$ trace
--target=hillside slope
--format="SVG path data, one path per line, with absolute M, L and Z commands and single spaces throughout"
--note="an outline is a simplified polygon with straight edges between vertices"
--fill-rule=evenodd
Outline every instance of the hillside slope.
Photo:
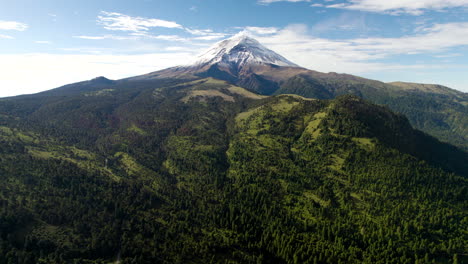
M 201 55 L 195 63 L 166 69 L 126 79 L 126 81 L 152 81 L 178 79 L 182 78 L 192 80 L 209 77 L 224 80 L 258 94 L 264 95 L 295 94 L 310 98 L 323 99 L 331 99 L 341 95 L 349 94 L 358 96 L 377 104 L 389 106 L 393 111 L 406 115 L 413 126 L 441 140 L 463 148 L 468 151 L 468 94 L 438 85 L 396 82 L 392 83 L 385 83 L 347 74 L 331 73 L 323 73 L 301 67 L 289 61 L 285 58 L 264 46 L 253 38 L 245 35 L 237 35 L 229 39 L 224 40 L 216 44 L 205 53 Z
M 409 84 L 397 83 L 387 84 L 380 82 L 343 74 L 320 74 L 312 71 L 308 73 L 302 73 L 283 82 L 274 94 L 296 94 L 310 98 L 329 99 L 346 94 L 352 94 L 381 105 L 385 105 L 394 111 L 406 115 L 413 126 L 444 141 L 468 150 L 468 94 L 436 85 Z
M 56 94 L 19 97 L 0 100 L 0 257 L 0 263 L 107 263 L 119 260 L 126 263 L 398 263 L 463 261 L 466 254 L 466 230 L 468 157 L 467 153 L 412 128 L 406 118 L 354 96 L 346 96 L 331 100 L 313 100 L 291 95 L 263 97 L 223 81 L 208 78 L 194 81 L 181 80 L 122 82 L 89 90 L 60 91 Z

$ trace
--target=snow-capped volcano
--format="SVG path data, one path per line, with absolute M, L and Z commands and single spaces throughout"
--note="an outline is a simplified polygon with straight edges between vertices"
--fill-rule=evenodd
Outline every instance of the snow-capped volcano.
M 264 46 L 256 40 L 244 34 L 240 33 L 228 39 L 218 42 L 207 51 L 198 57 L 194 63 L 178 66 L 147 74 L 130 78 L 132 80 L 142 80 L 178 78 L 193 79 L 210 77 L 226 81 L 245 88 L 256 93 L 263 94 L 271 94 L 279 88 L 279 83 L 293 76 L 310 71 L 293 63 L 282 56 Z
M 198 57 L 195 63 L 196 66 L 207 65 L 212 65 L 218 63 L 221 65 L 230 66 L 236 65 L 238 69 L 248 65 L 273 65 L 291 67 L 299 67 L 299 66 L 291 62 L 282 56 L 260 44 L 258 41 L 242 33 L 240 33 L 230 38 L 217 43 L 206 52 Z

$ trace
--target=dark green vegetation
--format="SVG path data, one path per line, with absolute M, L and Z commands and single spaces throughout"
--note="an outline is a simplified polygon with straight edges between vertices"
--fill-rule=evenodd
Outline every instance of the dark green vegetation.
M 343 96 L 333 100 L 315 100 L 283 95 L 265 98 L 215 79 L 192 81 L 175 80 L 127 81 L 114 82 L 102 78 L 41 94 L 0 100 L 0 263 L 110 263 L 119 260 L 123 263 L 462 263 L 467 255 L 468 154 L 412 128 L 405 117 L 352 96 Z
M 207 68 L 181 67 L 171 68 L 137 77 L 133 79 L 154 80 L 162 78 L 178 78 L 182 76 L 189 78 L 197 78 L 209 76 L 227 81 L 259 94 L 267 95 L 294 94 L 317 99 L 332 99 L 342 95 L 354 95 L 377 104 L 388 106 L 392 111 L 403 114 L 408 118 L 412 126 L 437 138 L 468 151 L 468 94 L 438 85 L 396 82 L 392 83 L 385 83 L 347 74 L 329 73 L 323 73 L 302 68 L 292 67 L 280 67 L 272 65 L 248 65 L 241 68 L 228 69 L 222 64 L 215 64 Z
M 468 150 L 468 95 L 464 93 L 442 86 L 405 83 L 392 83 L 388 84 L 344 74 L 323 74 L 312 72 L 308 74 L 299 74 L 287 80 L 275 93 L 280 94 L 296 94 L 307 97 L 322 99 L 330 99 L 340 95 L 352 94 L 381 105 L 385 105 L 394 111 L 406 115 L 413 126 L 444 141 Z

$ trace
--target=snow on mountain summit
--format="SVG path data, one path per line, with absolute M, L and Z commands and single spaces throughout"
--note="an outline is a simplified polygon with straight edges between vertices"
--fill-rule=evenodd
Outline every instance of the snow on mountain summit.
M 217 43 L 206 52 L 198 57 L 198 58 L 194 65 L 202 65 L 219 63 L 222 64 L 242 66 L 256 64 L 271 64 L 279 66 L 298 67 L 299 66 L 291 62 L 282 56 L 260 44 L 258 41 L 242 33 Z

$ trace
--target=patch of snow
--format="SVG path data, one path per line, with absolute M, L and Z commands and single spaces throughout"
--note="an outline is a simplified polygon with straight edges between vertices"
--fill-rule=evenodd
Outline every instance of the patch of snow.
M 299 66 L 291 62 L 282 56 L 260 44 L 258 41 L 242 33 L 217 43 L 206 52 L 198 57 L 194 66 L 219 63 L 230 65 L 234 64 L 240 66 L 256 64 L 271 64 L 279 66 L 299 67 Z

